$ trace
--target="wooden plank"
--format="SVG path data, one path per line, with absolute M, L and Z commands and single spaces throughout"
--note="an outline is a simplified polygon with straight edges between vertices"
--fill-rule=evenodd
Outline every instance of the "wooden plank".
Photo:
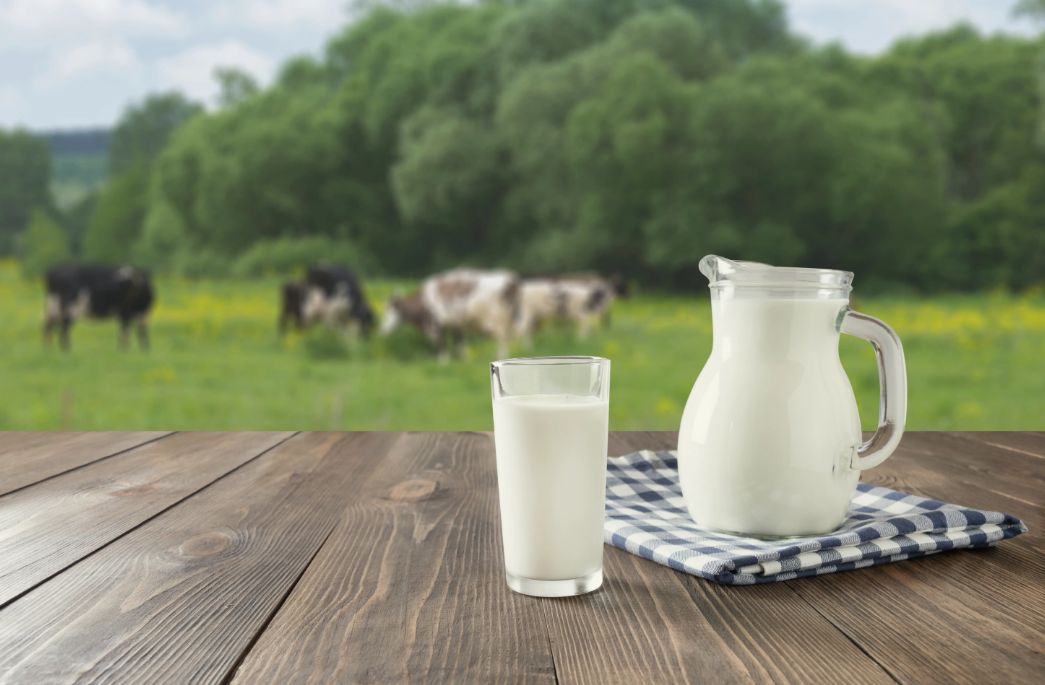
M 157 439 L 166 436 L 170 432 L 157 432 L 61 433 L 33 432 L 0 434 L 0 495 L 4 494 Z
M 1045 655 L 1042 651 L 1043 638 L 1040 633 L 1028 629 L 1015 618 L 998 617 L 999 612 L 985 612 L 983 602 L 970 602 L 970 596 L 954 583 L 939 583 L 941 575 L 920 573 L 921 569 L 944 559 L 929 558 L 881 566 L 856 572 L 831 574 L 791 584 L 794 590 L 826 616 L 901 682 L 995 683 L 1039 682 L 1045 670 Z
M 1022 492 L 1018 496 L 1010 493 L 1014 489 L 1004 482 L 1005 476 L 977 472 L 962 467 L 961 458 L 974 459 L 983 448 L 963 441 L 953 445 L 950 452 L 933 454 L 902 442 L 893 457 L 880 466 L 861 473 L 863 482 L 969 507 L 1005 512 L 1022 518 L 1033 531 L 1040 530 L 1045 522 L 1045 506 L 1025 499 L 1028 495 L 1033 499 L 1035 494 Z M 963 445 L 974 454 L 960 455 Z M 1017 544 L 1028 539 L 1026 535 L 1014 540 Z
M 282 444 L 117 541 L 0 611 L 0 683 L 105 682 L 149 683 L 222 682 L 286 596 L 331 531 L 352 494 L 398 436 L 390 433 L 327 434 L 302 434 Z
M 554 682 L 555 674 L 547 638 L 541 627 L 539 601 L 512 593 L 504 581 L 492 441 L 489 434 L 410 434 L 394 448 L 351 506 L 300 582 L 239 668 L 234 682 L 301 683 L 415 681 L 459 683 L 516 682 Z
M 882 466 L 862 473 L 862 481 L 921 496 L 971 507 L 1006 512 L 1019 517 L 1026 523 L 1030 532 L 1008 541 L 999 547 L 1000 558 L 1011 571 L 1024 575 L 1036 576 L 1045 584 L 1045 508 L 1037 507 L 1009 496 L 988 482 L 977 481 L 957 473 L 949 473 L 928 468 L 919 455 L 909 456 L 902 444 L 896 455 Z M 996 558 L 993 553 L 980 557 L 986 564 Z
M 996 479 L 976 469 L 976 460 L 984 451 L 981 446 L 943 439 L 951 449 L 945 453 L 931 442 L 935 434 L 906 436 L 897 454 L 883 465 L 862 474 L 865 481 L 945 501 L 955 501 L 971 506 L 1009 511 L 1028 520 L 1032 532 L 990 550 L 958 552 L 783 584 L 825 616 L 900 681 L 953 680 L 969 682 L 1005 679 L 1026 679 L 1042 668 L 1040 646 L 1045 640 L 1045 560 L 1033 544 L 1028 544 L 1043 527 L 1038 507 L 1031 507 L 1005 494 Z M 676 434 L 636 434 L 628 447 L 671 448 Z M 960 649 L 951 637 L 956 631 L 963 634 Z M 940 460 L 926 459 L 926 452 L 938 454 Z M 787 624 L 787 617 L 781 617 L 776 625 Z M 775 663 L 776 659 L 763 659 L 761 663 Z
M 611 433 L 609 448 L 610 456 L 622 456 L 627 453 L 638 451 L 642 449 L 648 449 L 657 451 L 676 450 L 678 442 L 678 433 L 674 431 L 620 431 Z
M 980 444 L 943 434 L 909 433 L 891 460 L 861 475 L 865 481 L 932 498 L 975 507 L 1006 511 L 1025 518 L 1032 533 L 1002 543 L 996 549 L 954 552 L 847 573 L 833 574 L 790 585 L 901 681 L 994 682 L 1035 681 L 1045 670 L 1045 658 L 1039 646 L 1045 642 L 1045 557 L 1038 547 L 1042 525 L 1042 509 L 1006 493 L 1014 488 L 1027 495 L 999 457 Z
M 948 434 L 986 444 L 1040 459 L 1045 459 L 1045 432 L 995 432 L 984 431 L 980 432 L 956 432 Z
M 892 682 L 891 678 L 829 622 L 782 584 L 749 588 L 723 586 L 663 567 L 611 546 L 605 546 L 605 591 L 565 601 L 547 602 L 544 607 L 552 623 L 556 662 L 561 682 L 602 683 L 671 682 Z M 675 433 L 612 433 L 609 450 L 614 456 L 645 449 L 675 449 Z M 801 626 L 801 630 L 781 630 L 784 625 Z
M 918 456 L 905 454 L 902 449 L 884 465 L 865 474 L 864 479 L 902 491 L 1016 514 L 1027 522 L 1031 533 L 1003 542 L 992 549 L 945 552 L 937 556 L 836 575 L 857 575 L 868 578 L 868 585 L 859 590 L 850 588 L 850 598 L 860 591 L 865 604 L 881 604 L 883 615 L 877 617 L 878 630 L 892 633 L 896 641 L 868 643 L 864 633 L 852 630 L 852 625 L 865 619 L 853 616 L 854 608 L 838 597 L 837 581 L 818 578 L 809 584 L 794 584 L 795 589 L 825 614 L 837 621 L 842 629 L 901 678 L 921 674 L 921 679 L 951 680 L 947 673 L 953 659 L 960 664 L 951 635 L 957 625 L 979 654 L 991 654 L 993 658 L 970 670 L 961 670 L 961 680 L 990 682 L 993 660 L 1004 658 L 1008 666 L 1023 667 L 1023 679 L 1044 665 L 1025 651 L 1045 642 L 1045 552 L 1041 551 L 1045 518 L 1041 510 L 995 492 L 990 483 L 973 483 L 925 468 Z M 892 588 L 914 603 L 901 620 L 887 614 L 902 605 L 891 605 L 892 597 L 879 597 L 873 587 Z M 924 650 L 917 659 L 907 652 L 895 656 L 897 664 L 887 654 L 901 649 L 906 640 Z M 1023 660 L 1005 655 L 1008 648 L 1024 649 Z M 1020 640 L 1007 633 L 1016 630 Z M 919 672 L 918 663 L 927 668 Z M 1006 680 L 999 675 L 994 682 Z
M 980 471 L 962 468 L 963 463 L 972 463 L 983 454 L 982 448 L 956 441 L 952 442 L 950 451 L 938 459 L 927 459 L 924 440 L 917 443 L 919 433 L 909 433 L 905 437 L 895 455 L 880 466 L 861 473 L 862 481 L 934 499 L 952 502 L 971 507 L 1005 512 L 1018 516 L 1027 523 L 1031 533 L 1005 543 L 1004 549 L 1033 545 L 1035 550 L 1045 538 L 1045 512 L 1045 508 L 1019 499 L 995 485 L 993 479 L 986 479 Z M 633 451 L 642 447 L 653 449 L 674 449 L 677 442 L 677 432 L 615 433 L 625 440 L 615 452 L 611 445 L 611 454 Z M 1025 572 L 1045 575 L 1045 558 L 1026 564 Z M 1009 433 L 1000 435 L 1016 439 L 1025 434 Z M 925 436 L 940 435 L 946 439 L 950 434 L 924 432 Z M 995 439 L 1008 439 L 995 434 Z M 1006 466 L 1002 463 L 997 466 L 1003 470 Z
M 1034 629 L 1045 632 L 1045 508 L 1033 505 L 1006 494 L 1006 485 L 998 483 L 1000 478 L 988 474 L 977 476 L 958 468 L 947 468 L 927 462 L 924 446 L 912 449 L 905 438 L 894 457 L 881 466 L 862 474 L 865 481 L 932 498 L 978 508 L 1004 511 L 1020 517 L 1029 527 L 1028 533 L 1002 543 L 993 549 L 947 553 L 929 558 L 923 563 L 902 562 L 901 566 L 924 577 L 935 577 L 934 586 L 947 588 L 966 602 L 973 602 L 978 598 L 987 603 L 982 609 L 989 613 L 992 607 L 1004 607 L 1008 617 Z M 967 441 L 956 441 L 947 453 L 940 452 L 941 460 L 955 464 L 973 460 L 984 451 L 982 446 Z
M 904 454 L 919 460 L 929 468 L 943 474 L 954 474 L 969 482 L 981 483 L 992 490 L 1036 507 L 1045 506 L 1045 459 L 1035 457 L 1023 452 L 1017 452 L 982 442 L 974 441 L 944 433 L 924 433 L 916 432 L 904 435 Z
M 992 459 L 989 446 L 966 440 L 949 440 L 947 453 L 926 446 L 925 442 L 905 437 L 895 455 L 881 466 L 862 473 L 862 479 L 867 482 L 931 498 L 971 507 L 1005 512 L 1020 517 L 1031 531 L 999 546 L 998 555 L 983 555 L 982 560 L 990 566 L 996 559 L 1010 571 L 1021 577 L 1037 577 L 1045 585 L 1045 506 L 1040 505 L 1040 498 L 1006 471 L 1004 460 L 986 471 L 975 466 L 976 459 Z M 1023 457 L 1029 462 L 1037 463 L 1032 457 Z M 940 433 L 942 440 L 950 436 Z
M 0 606 L 157 514 L 290 437 L 294 433 L 183 433 L 168 437 L 0 497 Z

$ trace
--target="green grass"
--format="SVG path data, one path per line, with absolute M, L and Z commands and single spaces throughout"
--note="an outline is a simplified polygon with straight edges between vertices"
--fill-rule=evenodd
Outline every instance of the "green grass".
M 442 364 L 428 355 L 423 339 L 409 330 L 370 344 L 321 332 L 278 339 L 276 332 L 278 280 L 194 282 L 161 278 L 157 284 L 159 302 L 151 326 L 153 350 L 119 352 L 116 322 L 80 322 L 74 327 L 72 353 L 41 347 L 42 285 L 18 279 L 15 264 L 0 266 L 0 430 L 261 429 L 489 430 L 492 426 L 487 363 L 495 353 L 492 342 L 471 339 L 467 357 Z M 1045 299 L 1039 294 L 1020 297 L 994 296 L 858 301 L 859 309 L 893 323 L 904 341 L 909 374 L 909 430 L 1042 430 L 1045 423 Z M 531 355 L 594 354 L 613 359 L 611 430 L 676 430 L 689 392 L 707 357 L 711 343 L 710 309 L 706 294 L 699 297 L 641 295 L 615 304 L 612 327 L 580 342 L 566 329 L 538 334 Z M 877 420 L 877 370 L 869 344 L 843 335 L 840 353 L 859 400 L 864 428 L 873 428 Z M 406 284 L 371 283 L 370 295 L 376 302 Z

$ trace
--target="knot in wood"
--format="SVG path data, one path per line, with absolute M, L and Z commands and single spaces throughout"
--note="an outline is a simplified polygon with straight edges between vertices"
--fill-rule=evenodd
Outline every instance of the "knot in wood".
M 228 535 L 218 532 L 208 532 L 191 538 L 182 543 L 179 548 L 180 553 L 184 556 L 195 557 L 205 557 L 214 555 L 219 553 L 226 549 L 230 543 L 230 539 Z
M 438 482 L 428 479 L 410 479 L 396 484 L 390 491 L 388 497 L 390 500 L 403 502 L 415 502 L 429 499 L 438 487 Z
M 149 485 L 145 485 L 120 489 L 111 493 L 113 497 L 123 497 L 134 496 L 147 493 L 155 490 L 160 487 L 154 483 Z

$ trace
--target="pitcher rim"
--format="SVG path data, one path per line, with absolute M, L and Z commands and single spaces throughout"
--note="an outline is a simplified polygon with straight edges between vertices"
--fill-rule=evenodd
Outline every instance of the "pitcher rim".
M 850 292 L 855 274 L 849 271 L 819 268 L 801 267 L 779 267 L 753 261 L 733 260 L 715 255 L 707 255 L 700 262 L 700 270 L 708 279 L 710 289 L 730 287 L 741 288 L 763 288 L 776 290 L 787 289 L 802 289 L 833 290 Z

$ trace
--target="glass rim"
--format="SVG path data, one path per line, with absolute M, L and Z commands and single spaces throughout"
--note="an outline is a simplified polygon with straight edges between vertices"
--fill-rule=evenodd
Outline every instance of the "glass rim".
M 551 366 L 574 365 L 589 365 L 600 364 L 604 362 L 609 363 L 610 359 L 592 356 L 548 356 L 546 357 L 532 357 L 512 358 L 491 362 L 491 367 L 516 366 L 537 366 L 546 365 Z
M 720 281 L 707 285 L 710 290 L 723 289 L 752 290 L 763 289 L 769 291 L 804 291 L 819 290 L 848 293 L 853 291 L 853 286 L 848 284 L 837 284 L 807 281 L 767 281 L 763 282 L 751 281 Z

